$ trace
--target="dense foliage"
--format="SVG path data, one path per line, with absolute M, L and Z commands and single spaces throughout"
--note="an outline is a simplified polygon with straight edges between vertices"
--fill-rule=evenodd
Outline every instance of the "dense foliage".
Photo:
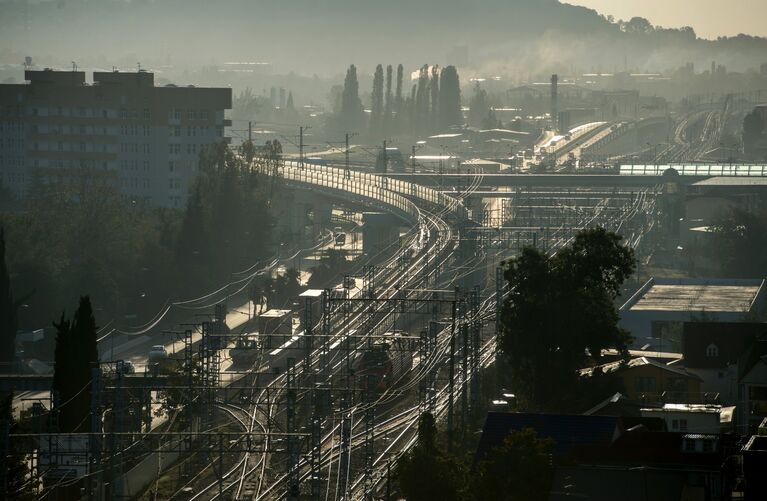
M 493 449 L 473 466 L 471 455 L 457 455 L 446 453 L 438 446 L 437 429 L 433 415 L 425 413 L 420 416 L 417 444 L 399 460 L 394 471 L 400 494 L 409 501 L 443 501 L 447 500 L 494 501 L 534 501 L 548 499 L 553 479 L 552 453 L 554 445 L 553 440 L 539 438 L 533 429 L 513 430 L 500 446 Z
M 96 315 L 104 324 L 114 319 L 124 324 L 151 317 L 168 301 L 196 297 L 229 280 L 232 272 L 245 268 L 272 253 L 272 220 L 269 199 L 273 187 L 258 170 L 261 164 L 269 166 L 280 145 L 253 149 L 258 155 L 253 165 L 243 161 L 222 143 L 207 148 L 200 156 L 200 174 L 191 187 L 186 210 L 163 209 L 123 197 L 109 179 L 85 169 L 72 174 L 71 182 L 44 183 L 42 178 L 34 179 L 19 211 L 0 213 L 0 222 L 5 226 L 12 285 L 18 296 L 26 298 L 19 314 L 19 328 L 38 328 L 56 318 L 63 305 L 72 304 L 81 293 L 98 299 Z
M 492 450 L 477 466 L 475 474 L 471 478 L 471 492 L 474 500 L 515 501 L 544 501 L 548 499 L 553 479 L 553 467 L 551 459 L 554 443 L 552 439 L 539 439 L 533 429 L 528 428 L 523 430 L 513 431 L 505 439 L 503 445 Z
M 621 237 L 599 228 L 579 232 L 572 244 L 552 257 L 535 248 L 525 248 L 521 255 L 508 263 L 504 274 L 511 292 L 503 307 L 501 319 L 502 326 L 501 347 L 509 361 L 515 392 L 522 405 L 532 409 L 562 411 L 584 405 L 579 400 L 582 390 L 577 370 L 587 365 L 589 359 L 598 361 L 603 349 L 614 348 L 625 352 L 630 339 L 629 334 L 617 326 L 618 318 L 615 303 L 623 283 L 635 270 L 634 252 L 621 244 Z
M 443 67 L 424 65 L 419 69 L 417 82 L 413 87 L 410 97 L 406 99 L 402 97 L 404 73 L 403 65 L 398 65 L 396 80 L 396 92 L 391 91 L 394 81 L 392 66 L 387 66 L 385 76 L 383 66 L 378 64 L 374 72 L 367 132 L 368 140 L 377 141 L 398 134 L 426 135 L 446 130 L 451 127 L 463 125 L 464 121 L 461 106 L 460 81 L 455 66 Z M 366 119 L 359 95 L 359 86 L 356 67 L 352 65 L 349 69 L 342 90 L 337 90 L 331 98 L 336 103 L 335 114 L 331 120 L 330 127 L 340 131 L 357 132 L 362 131 Z
M 713 235 L 713 244 L 706 246 L 705 250 L 711 260 L 719 266 L 719 272 L 723 277 L 736 278 L 758 278 L 767 275 L 767 254 L 764 250 L 767 246 L 767 212 L 751 213 L 737 208 L 731 210 L 719 218 L 712 227 Z
M 91 428 L 90 417 L 92 384 L 92 370 L 99 367 L 99 358 L 97 348 L 97 329 L 89 296 L 80 297 L 80 304 L 71 321 L 63 312 L 59 322 L 55 324 L 56 332 L 55 364 L 53 388 L 58 394 L 58 424 L 60 431 L 67 433 L 76 432 L 88 432 Z
M 436 442 L 437 434 L 434 417 L 430 413 L 425 413 L 420 417 L 418 432 L 418 442 L 398 463 L 395 473 L 402 495 L 409 501 L 456 501 L 464 499 L 464 495 L 466 483 L 465 468 L 458 460 L 442 452 L 438 447 Z

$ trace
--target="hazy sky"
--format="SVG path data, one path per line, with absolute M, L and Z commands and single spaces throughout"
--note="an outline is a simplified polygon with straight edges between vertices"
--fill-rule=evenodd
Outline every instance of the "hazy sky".
M 767 36 L 767 0 L 563 0 L 563 2 L 590 7 L 606 15 L 612 14 L 617 19 L 628 19 L 635 16 L 645 17 L 653 24 L 668 27 L 692 26 L 700 37 L 713 38 L 723 35 L 733 35 L 744 33 L 752 35 Z

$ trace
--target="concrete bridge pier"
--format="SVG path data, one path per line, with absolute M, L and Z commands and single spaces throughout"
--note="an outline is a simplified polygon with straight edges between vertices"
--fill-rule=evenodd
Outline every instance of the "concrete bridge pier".
M 363 241 L 363 252 L 371 257 L 380 254 L 383 256 L 390 254 L 399 248 L 399 238 L 401 221 L 395 216 L 389 213 L 375 212 L 364 212 L 363 217 L 362 235 Z

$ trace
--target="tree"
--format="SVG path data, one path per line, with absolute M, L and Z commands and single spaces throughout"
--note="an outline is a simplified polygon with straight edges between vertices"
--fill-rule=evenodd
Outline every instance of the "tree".
M 714 262 L 719 264 L 722 275 L 733 278 L 751 278 L 764 276 L 767 271 L 767 255 L 764 251 L 767 246 L 767 212 L 754 214 L 740 209 L 734 208 L 718 218 L 712 226 L 713 238 L 712 244 L 706 247 L 705 252 L 709 254 Z
M 177 237 L 176 250 L 176 259 L 178 274 L 178 278 L 183 284 L 183 291 L 196 291 L 208 284 L 209 276 L 204 272 L 205 264 L 209 262 L 210 256 L 210 243 L 207 230 L 206 212 L 203 203 L 202 187 L 199 182 L 194 185 L 188 198 L 180 232 Z
M 754 110 L 746 115 L 743 122 L 743 132 L 742 134 L 745 153 L 749 155 L 756 153 L 756 148 L 762 137 L 762 134 L 765 126 L 760 113 L 756 110 Z
M 252 140 L 248 139 L 243 142 L 239 148 L 240 154 L 244 156 L 248 165 L 250 165 L 255 155 L 255 148 L 254 144 Z
M 329 249 L 326 256 L 312 269 L 312 273 L 307 285 L 312 288 L 323 288 L 338 278 L 345 270 L 348 263 L 346 259 L 345 254 L 341 249 Z
M 284 274 L 278 276 L 272 281 L 270 293 L 268 298 L 269 308 L 277 308 L 286 306 L 289 301 L 299 295 L 301 289 L 299 272 L 294 268 L 288 268 Z
M 511 292 L 503 308 L 501 317 L 502 331 L 500 345 L 509 361 L 520 404 L 534 409 L 564 411 L 576 406 L 585 398 L 578 393 L 579 381 L 577 370 L 585 366 L 590 359 L 599 361 L 603 349 L 614 348 L 625 354 L 630 338 L 627 332 L 617 326 L 618 314 L 614 303 L 619 294 L 623 283 L 636 268 L 633 250 L 622 245 L 620 237 L 601 228 L 579 232 L 571 245 L 552 257 L 535 248 L 526 247 L 520 256 L 508 262 L 504 275 Z
M 431 102 L 431 106 L 430 110 L 431 114 L 429 121 L 429 128 L 431 132 L 437 129 L 439 125 L 439 115 L 441 111 L 439 108 L 439 68 L 436 64 L 431 70 L 430 86 Z
M 83 296 L 72 320 L 68 320 L 63 312 L 59 324 L 53 323 L 56 330 L 55 364 L 53 382 L 53 387 L 58 393 L 59 428 L 63 433 L 84 432 L 90 431 L 90 413 L 92 369 L 98 367 L 99 361 L 97 347 L 97 329 L 89 296 Z
M 295 109 L 292 91 L 290 91 L 288 95 L 286 106 L 286 109 L 288 112 L 295 113 Z
M 479 462 L 475 473 L 471 478 L 471 493 L 473 498 L 477 500 L 512 501 L 544 501 L 548 499 L 553 480 L 553 470 L 550 459 L 554 444 L 552 439 L 539 439 L 533 429 L 528 428 L 521 430 L 515 430 L 505 438 L 503 445 L 492 450 L 487 457 Z
M 15 356 L 15 342 L 18 325 L 17 313 L 19 305 L 14 300 L 9 273 L 6 262 L 5 238 L 4 229 L 0 226 L 0 373 L 10 373 L 14 372 L 13 364 Z M 0 399 L 4 395 L 0 392 Z
M 5 258 L 5 244 L 4 229 L 0 226 L 0 373 L 15 373 L 13 365 L 15 357 L 15 340 L 17 328 L 17 312 L 19 304 L 14 300 L 10 280 Z M 4 478 L 0 482 L 13 499 L 32 499 L 26 481 L 27 468 L 24 456 L 16 440 L 9 443 L 11 451 L 0 459 L 0 473 Z M 18 426 L 13 416 L 13 392 L 0 392 L 0 439 L 3 439 L 4 427 L 7 426 L 11 432 L 15 432 Z
M 371 138 L 376 139 L 382 134 L 383 116 L 384 90 L 384 77 L 383 68 L 380 63 L 376 68 L 374 75 L 371 97 L 371 113 L 369 125 Z
M 455 66 L 448 66 L 442 70 L 440 77 L 439 102 L 439 129 L 444 130 L 463 123 L 463 117 L 461 107 L 461 101 L 459 77 Z
M 403 87 L 404 69 L 402 64 L 399 64 L 397 68 L 395 98 L 394 109 L 398 126 L 398 133 L 404 128 L 403 100 Z
M 475 83 L 474 92 L 469 105 L 468 119 L 470 125 L 474 127 L 481 127 L 487 116 L 490 108 L 486 91 L 480 87 L 479 83 Z
M 385 98 L 383 128 L 385 137 L 391 133 L 391 127 L 393 107 L 392 98 L 393 100 L 392 91 L 392 85 L 393 69 L 391 65 L 388 65 L 386 69 Z
M 647 19 L 640 17 L 633 17 L 623 26 L 623 30 L 628 33 L 632 33 L 643 34 L 651 33 L 655 30 L 653 26 Z
M 341 130 L 359 131 L 362 129 L 364 122 L 364 110 L 359 95 L 359 88 L 356 67 L 352 64 L 347 72 L 341 97 L 341 108 L 338 123 Z
M 464 499 L 465 471 L 461 464 L 453 458 L 442 453 L 436 445 L 436 427 L 434 417 L 429 413 L 425 413 L 420 416 L 418 431 L 418 442 L 411 451 L 404 455 L 398 463 L 395 472 L 403 496 L 409 501 L 456 501 Z
M 415 110 L 415 134 L 424 134 L 428 133 L 430 129 L 429 118 L 430 100 L 429 75 L 428 64 L 420 67 L 414 104 Z

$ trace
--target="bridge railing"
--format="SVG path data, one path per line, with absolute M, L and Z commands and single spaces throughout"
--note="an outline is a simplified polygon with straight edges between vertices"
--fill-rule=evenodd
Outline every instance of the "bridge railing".
M 295 161 L 286 161 L 280 171 L 281 175 L 287 179 L 349 192 L 361 196 L 373 199 L 388 204 L 411 217 L 418 217 L 419 213 L 414 204 L 407 197 L 414 198 L 440 208 L 461 220 L 468 219 L 468 211 L 460 200 L 434 189 L 404 180 L 389 178 L 383 175 L 344 170 L 335 167 L 305 164 L 303 168 Z
M 378 184 L 369 182 L 354 176 L 345 177 L 341 169 L 332 169 L 327 172 L 323 166 L 307 166 L 301 169 L 296 162 L 286 162 L 278 171 L 279 175 L 287 180 L 340 192 L 376 202 L 391 209 L 399 215 L 407 219 L 418 221 L 421 217 L 419 208 L 410 200 L 390 190 L 383 188 Z

